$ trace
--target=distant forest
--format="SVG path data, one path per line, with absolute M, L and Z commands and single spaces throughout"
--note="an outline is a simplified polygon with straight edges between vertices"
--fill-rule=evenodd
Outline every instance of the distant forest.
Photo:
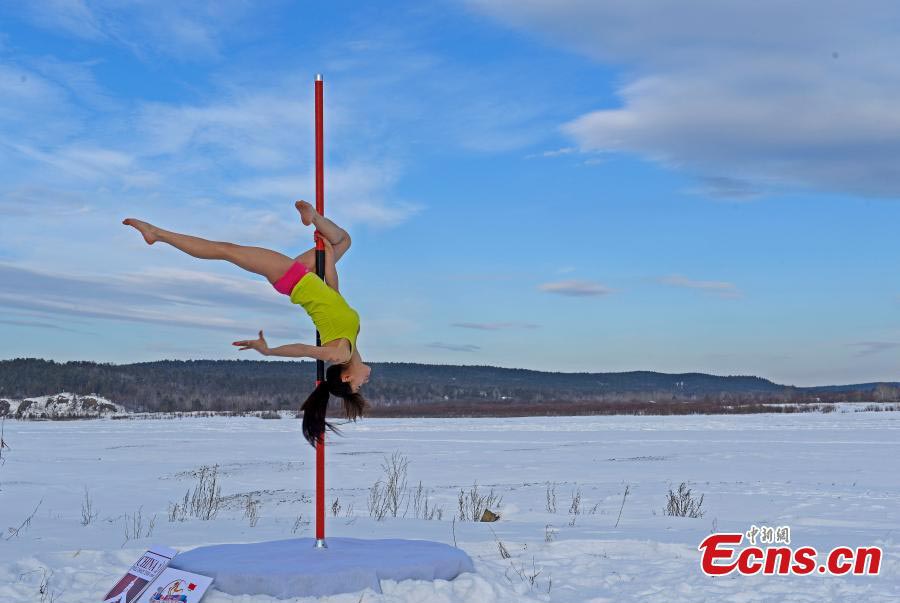
M 802 388 L 783 386 L 755 376 L 716 376 L 699 373 L 673 374 L 640 371 L 616 373 L 559 373 L 480 366 L 460 366 L 401 363 L 373 363 L 372 378 L 362 392 L 373 406 L 373 414 L 384 416 L 562 414 L 590 414 L 618 412 L 650 412 L 654 414 L 709 412 L 726 407 L 739 412 L 751 412 L 762 403 L 790 403 L 801 404 L 850 400 L 900 402 L 900 382 Z M 88 362 L 60 363 L 37 359 L 0 360 L 0 398 L 21 398 L 60 393 L 97 394 L 136 412 L 296 410 L 314 386 L 314 363 L 237 360 L 162 361 L 119 365 Z

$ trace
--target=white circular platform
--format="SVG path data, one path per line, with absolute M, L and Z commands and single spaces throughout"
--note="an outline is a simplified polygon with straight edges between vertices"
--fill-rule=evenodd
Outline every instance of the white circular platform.
M 381 594 L 380 580 L 452 580 L 463 572 L 475 572 L 471 559 L 464 551 L 442 543 L 421 540 L 329 538 L 325 549 L 314 549 L 314 539 L 303 538 L 259 543 L 217 545 L 197 548 L 177 555 L 171 566 L 214 578 L 213 588 L 230 595 L 267 595 L 280 598 L 320 596 L 359 591 L 369 588 Z

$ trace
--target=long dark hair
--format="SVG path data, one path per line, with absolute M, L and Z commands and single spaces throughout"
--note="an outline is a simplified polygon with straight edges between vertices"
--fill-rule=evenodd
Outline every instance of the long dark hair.
M 326 420 L 327 409 L 330 395 L 342 398 L 344 411 L 348 419 L 354 421 L 363 416 L 368 402 L 358 393 L 353 392 L 350 384 L 342 381 L 343 365 L 335 364 L 328 367 L 324 380 L 316 387 L 303 404 L 301 408 L 304 412 L 302 423 L 302 430 L 304 438 L 314 447 L 319 439 L 327 429 L 339 434 L 338 429 L 330 422 Z

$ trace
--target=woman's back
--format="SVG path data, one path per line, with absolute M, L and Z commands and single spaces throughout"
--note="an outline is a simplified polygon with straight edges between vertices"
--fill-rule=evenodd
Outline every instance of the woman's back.
M 290 295 L 291 301 L 303 307 L 309 315 L 320 334 L 322 345 L 344 337 L 350 342 L 351 352 L 356 348 L 356 341 L 360 326 L 359 314 L 353 309 L 339 293 L 330 287 L 314 273 L 308 273 L 295 285 Z

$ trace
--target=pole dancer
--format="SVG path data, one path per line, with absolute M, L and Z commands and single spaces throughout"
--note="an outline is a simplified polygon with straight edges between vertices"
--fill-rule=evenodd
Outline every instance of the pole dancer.
M 149 245 L 162 241 L 198 259 L 227 261 L 245 270 L 266 277 L 278 292 L 289 296 L 292 302 L 305 308 L 320 334 L 320 346 L 297 343 L 270 348 L 261 330 L 257 339 L 237 341 L 232 344 L 243 350 L 253 349 L 264 355 L 299 358 L 310 358 L 331 364 L 325 372 L 324 377 L 302 405 L 304 412 L 302 426 L 303 436 L 314 447 L 327 429 L 335 430 L 325 417 L 330 394 L 341 398 L 347 419 L 355 420 L 364 414 L 367 402 L 359 393 L 360 387 L 368 381 L 371 369 L 361 358 L 356 342 L 360 326 L 359 316 L 340 295 L 336 264 L 350 247 L 351 239 L 347 232 L 320 214 L 308 203 L 302 200 L 295 203 L 303 224 L 316 226 L 318 239 L 323 247 L 324 280 L 314 273 L 316 249 L 311 249 L 293 258 L 272 250 L 209 240 L 165 230 L 144 221 L 128 218 L 122 223 L 138 230 Z
M 293 344 L 269 348 L 261 329 L 258 339 L 233 342 L 242 350 L 254 349 L 265 355 L 315 358 L 317 373 L 316 387 L 300 408 L 304 411 L 302 430 L 305 438 L 316 450 L 316 548 L 327 548 L 325 537 L 325 430 L 336 428 L 325 419 L 330 394 L 342 398 L 346 417 L 354 421 L 363 415 L 367 404 L 358 389 L 369 380 L 371 368 L 363 362 L 356 344 L 359 327 L 359 316 L 340 295 L 336 264 L 350 247 L 351 239 L 347 232 L 324 217 L 323 77 L 317 74 L 315 84 L 315 150 L 316 208 L 302 200 L 295 203 L 304 225 L 315 225 L 315 247 L 291 260 L 285 255 L 266 249 L 212 241 L 163 230 L 146 222 L 130 218 L 122 222 L 137 229 L 148 244 L 163 241 L 196 258 L 226 260 L 246 270 L 266 277 L 279 292 L 287 295 L 306 310 L 316 327 L 316 346 Z M 326 371 L 325 362 L 332 362 Z

